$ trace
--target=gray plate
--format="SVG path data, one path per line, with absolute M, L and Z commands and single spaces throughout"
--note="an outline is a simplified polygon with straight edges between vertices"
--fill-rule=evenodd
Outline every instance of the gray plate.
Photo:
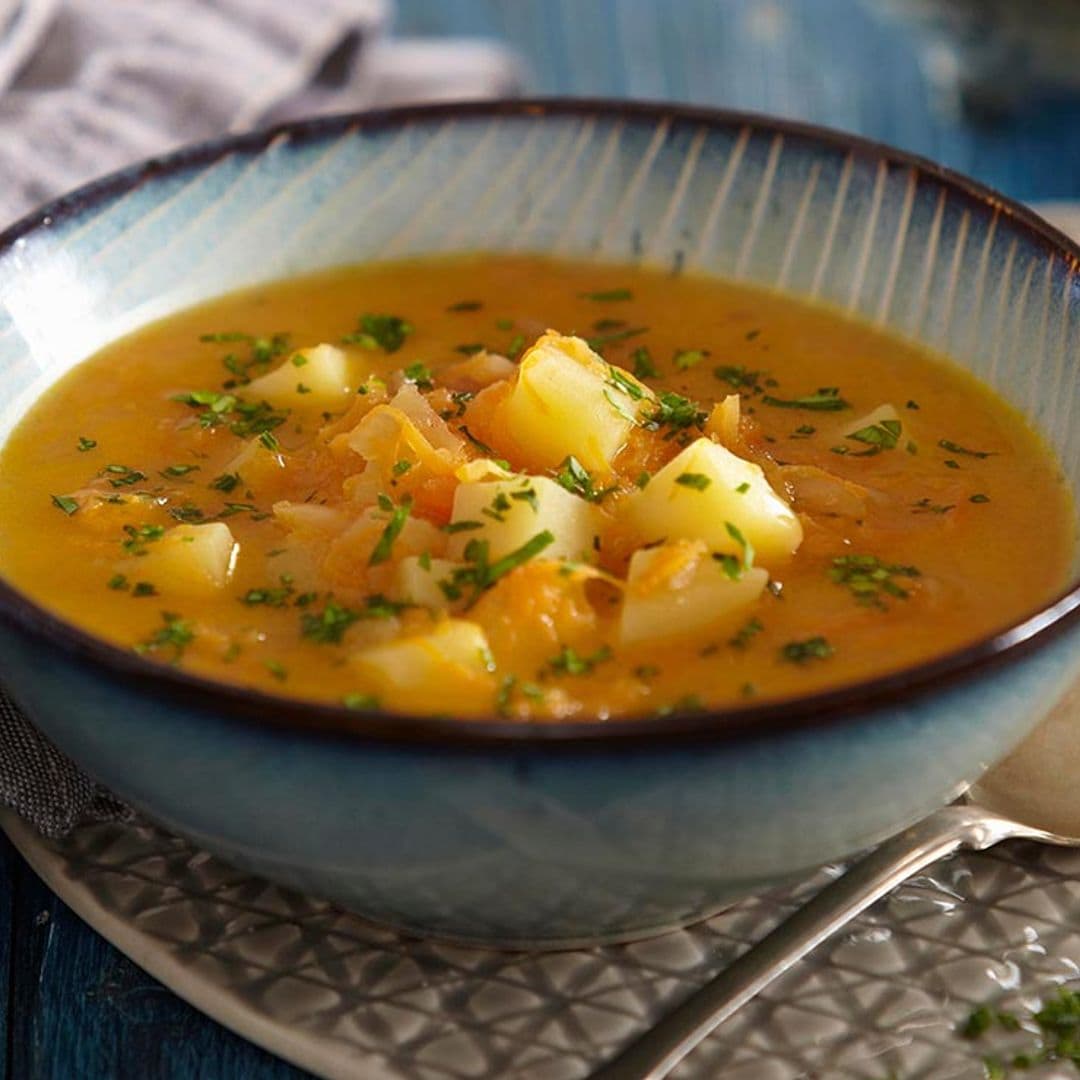
M 797 888 L 748 900 L 698 926 L 641 943 L 551 954 L 503 953 L 434 944 L 403 937 L 335 908 L 255 879 L 151 825 L 94 824 L 59 842 L 44 841 L 15 816 L 4 815 L 0 824 L 41 876 L 71 908 L 132 959 L 185 999 L 236 1032 L 318 1075 L 386 1080 L 445 1080 L 517 1077 L 540 1080 L 583 1077 L 769 928 L 839 868 L 828 868 Z M 1043 994 L 1080 977 L 1080 852 L 1018 845 L 944 861 L 879 904 L 718 1030 L 675 1074 L 680 1077 L 722 1077 L 726 1080 L 794 1080 L 798 1078 L 982 1078 L 982 1055 L 1033 1041 L 1026 1033 L 969 1043 L 955 1032 L 974 1006 L 986 1002 L 1026 1015 Z M 1075 1077 L 1077 1073 L 1049 1067 L 1026 1077 Z

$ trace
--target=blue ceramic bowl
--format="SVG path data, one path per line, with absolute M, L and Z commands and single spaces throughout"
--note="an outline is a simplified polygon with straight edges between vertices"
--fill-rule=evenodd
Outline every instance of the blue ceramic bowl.
M 92 774 L 146 814 L 243 867 L 418 933 L 489 943 L 543 946 L 641 936 L 704 916 L 731 900 L 878 841 L 954 797 L 1034 726 L 1080 668 L 1077 587 L 1006 632 L 916 669 L 799 701 L 628 723 L 530 726 L 355 714 L 219 685 L 153 664 L 62 624 L 0 581 L 0 670 L 9 692 L 57 743 Z M 44 386 L 96 348 L 134 326 L 226 290 L 340 263 L 463 249 L 555 252 L 714 273 L 820 300 L 952 354 L 1022 409 L 1055 446 L 1074 492 L 1080 487 L 1080 250 L 1024 209 L 927 162 L 847 136 L 758 117 L 662 106 L 550 102 L 433 107 L 304 123 L 205 145 L 130 169 L 57 201 L 0 235 L 0 437 Z M 1032 558 L 1038 558 L 1038 526 L 1032 522 Z

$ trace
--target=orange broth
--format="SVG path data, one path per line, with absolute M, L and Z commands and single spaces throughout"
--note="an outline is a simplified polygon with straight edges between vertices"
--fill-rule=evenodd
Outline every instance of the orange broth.
M 704 277 L 528 256 L 472 255 L 340 269 L 230 295 L 145 327 L 87 359 L 46 392 L 16 427 L 0 455 L 0 570 L 18 589 L 66 619 L 110 641 L 205 676 L 298 697 L 399 710 L 544 719 L 609 717 L 800 695 L 883 674 L 947 652 L 1023 617 L 1064 586 L 1075 544 L 1073 509 L 1059 466 L 1046 446 L 1009 405 L 945 359 L 822 307 Z M 458 478 L 392 446 L 376 485 L 357 481 L 367 459 L 346 444 L 351 431 L 406 382 L 420 391 L 469 458 L 498 458 L 512 469 L 555 477 L 594 500 L 604 531 L 583 559 L 605 572 L 589 579 L 528 553 L 491 583 L 475 573 L 476 547 L 448 607 L 450 616 L 479 625 L 491 650 L 458 697 L 459 671 L 435 679 L 426 697 L 393 690 L 355 659 L 366 650 L 428 632 L 448 615 L 402 597 L 396 574 L 408 538 L 421 560 L 442 557 Z M 797 513 L 803 539 L 792 557 L 765 562 L 771 584 L 750 606 L 702 631 L 627 646 L 619 642 L 620 584 L 637 541 L 620 524 L 620 508 L 688 442 L 707 437 L 760 466 L 773 489 Z M 537 468 L 499 414 L 517 372 L 470 354 L 477 346 L 517 360 L 548 327 L 589 338 L 605 362 L 641 376 L 643 386 L 689 398 L 689 424 L 647 423 L 656 406 L 633 399 L 634 429 L 606 469 Z M 289 363 L 294 351 L 321 342 L 340 345 L 346 353 L 351 397 L 330 409 L 304 403 L 238 412 L 218 393 L 245 402 L 245 380 Z M 195 596 L 154 578 L 152 554 L 170 528 L 225 521 L 239 548 L 228 583 Z M 899 419 L 859 439 L 847 433 L 851 422 L 889 403 Z M 364 313 L 397 315 L 411 326 L 394 352 L 393 325 L 357 330 Z M 742 399 L 737 431 L 720 426 L 711 406 L 736 392 Z M 283 503 L 328 510 L 298 525 Z M 716 558 L 717 572 L 741 573 L 731 554 Z M 411 524 L 394 537 L 391 522 L 404 512 Z M 371 527 L 352 528 L 363 509 Z

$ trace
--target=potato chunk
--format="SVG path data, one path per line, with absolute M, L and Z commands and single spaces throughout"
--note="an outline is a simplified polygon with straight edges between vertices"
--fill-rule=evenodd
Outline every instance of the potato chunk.
M 462 564 L 449 560 L 412 555 L 401 559 L 396 569 L 395 590 L 397 596 L 405 602 L 435 609 L 444 609 L 450 606 L 450 601 L 438 582 L 451 579 L 453 572 Z
M 473 715 L 494 710 L 496 683 L 492 658 L 483 630 L 471 621 L 445 618 L 427 633 L 408 636 L 363 650 L 351 658 L 351 665 L 377 696 L 383 696 L 399 710 L 424 713 Z
M 734 628 L 761 595 L 768 581 L 767 571 L 757 568 L 743 571 L 734 579 L 728 575 L 721 563 L 712 558 L 704 542 L 683 540 L 637 551 L 631 559 L 619 626 L 620 643 L 627 645 L 687 639 L 704 640 L 709 634 Z
M 243 389 L 244 396 L 254 400 L 265 399 L 276 404 L 312 407 L 324 409 L 337 407 L 353 393 L 346 352 L 329 344 L 321 344 L 294 353 L 274 370 L 254 380 Z
M 486 540 L 489 545 L 489 559 L 496 560 L 514 551 L 545 530 L 552 534 L 554 541 L 544 549 L 544 558 L 564 558 L 586 561 L 592 557 L 603 523 L 602 515 L 595 507 L 567 491 L 554 481 L 545 477 L 517 476 L 510 479 L 460 483 L 455 492 L 451 524 L 452 531 L 447 554 L 452 559 L 463 558 L 466 545 L 473 539 Z
M 743 535 L 764 562 L 785 560 L 798 548 L 803 536 L 801 524 L 789 506 L 773 491 L 759 466 L 735 455 L 705 437 L 696 440 L 653 476 L 643 491 L 622 501 L 622 520 L 643 543 L 666 539 L 701 539 L 711 551 L 742 555 L 742 546 L 727 526 L 731 525 Z
M 168 530 L 161 540 L 148 546 L 146 554 L 138 560 L 138 572 L 149 580 L 163 593 L 175 593 L 196 596 L 212 595 L 227 585 L 233 573 L 239 548 L 228 526 L 223 521 L 204 524 L 182 524 Z
M 643 401 L 654 399 L 651 391 L 626 372 L 608 365 L 581 339 L 548 331 L 526 352 L 519 365 L 518 378 L 498 412 L 498 420 L 529 467 L 539 469 L 554 468 L 572 454 L 591 472 L 610 473 L 612 460 L 627 441 Z

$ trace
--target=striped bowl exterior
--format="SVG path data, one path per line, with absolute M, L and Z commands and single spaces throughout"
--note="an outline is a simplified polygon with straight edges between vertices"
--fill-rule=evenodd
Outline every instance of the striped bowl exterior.
M 714 274 L 815 299 L 947 352 L 1021 408 L 1055 448 L 1074 491 L 1080 490 L 1077 252 L 1067 242 L 1013 206 L 931 165 L 872 144 L 767 119 L 674 108 L 576 103 L 431 108 L 327 121 L 193 149 L 93 185 L 25 220 L 0 241 L 0 438 L 46 384 L 119 333 L 224 291 L 338 264 L 460 250 L 536 251 Z M 1077 672 L 1078 632 L 1068 627 L 1023 656 L 902 702 L 882 702 L 814 728 L 634 745 L 437 747 L 334 737 L 237 721 L 205 702 L 176 699 L 33 634 L 0 609 L 0 658 L 5 684 L 39 724 L 85 767 L 147 813 L 244 866 L 408 929 L 473 940 L 542 944 L 638 935 L 698 917 L 733 897 L 873 842 L 946 801 L 1026 734 Z

